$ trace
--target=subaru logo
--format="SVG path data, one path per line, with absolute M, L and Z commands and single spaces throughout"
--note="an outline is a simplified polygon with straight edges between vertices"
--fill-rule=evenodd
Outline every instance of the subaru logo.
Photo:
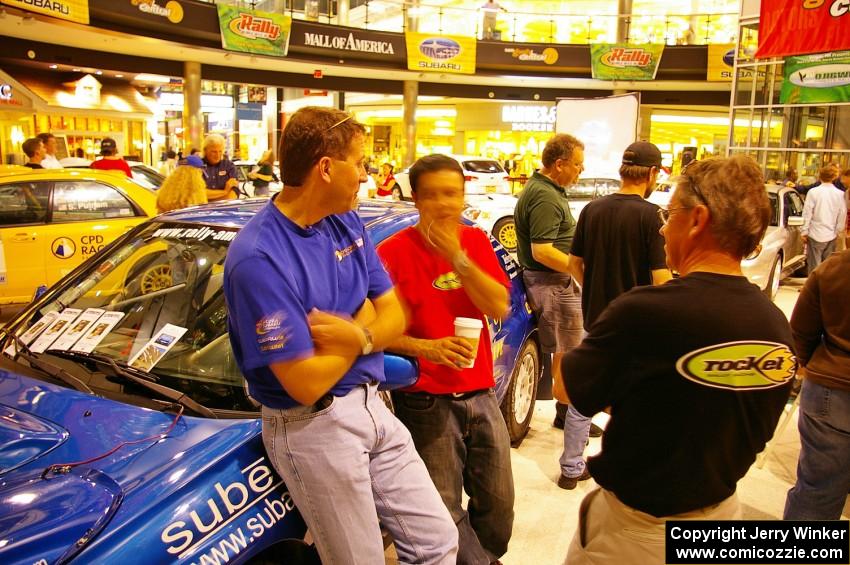
M 734 66 L 735 51 L 734 47 L 726 52 L 723 56 L 723 62 L 730 67 Z
M 460 53 L 461 49 L 460 45 L 456 42 L 450 39 L 444 38 L 428 38 L 420 43 L 419 49 L 422 54 L 433 59 L 450 59 L 456 56 Z

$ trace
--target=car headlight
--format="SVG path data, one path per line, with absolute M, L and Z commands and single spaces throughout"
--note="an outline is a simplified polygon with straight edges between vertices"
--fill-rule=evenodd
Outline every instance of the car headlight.
M 763 248 L 761 244 L 760 244 L 756 246 L 756 247 L 750 254 L 745 257 L 744 258 L 745 261 L 751 261 L 758 257 L 758 256 L 761 252 Z
M 481 214 L 481 210 L 477 208 L 473 207 L 468 207 L 463 210 L 462 215 L 467 219 L 471 221 L 476 221 Z

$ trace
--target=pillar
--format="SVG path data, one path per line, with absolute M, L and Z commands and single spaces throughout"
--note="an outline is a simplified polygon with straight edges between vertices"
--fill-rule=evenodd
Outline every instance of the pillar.
M 338 0 L 337 5 L 337 25 L 342 26 L 349 26 L 349 18 L 350 0 Z
M 403 166 L 409 166 L 416 160 L 416 126 L 415 117 L 417 105 L 418 93 L 418 81 L 406 80 L 403 84 L 403 117 L 404 139 L 405 141 Z
M 197 62 L 184 62 L 183 93 L 184 98 L 183 119 L 185 155 L 193 148 L 202 149 L 203 119 L 201 109 L 201 64 Z

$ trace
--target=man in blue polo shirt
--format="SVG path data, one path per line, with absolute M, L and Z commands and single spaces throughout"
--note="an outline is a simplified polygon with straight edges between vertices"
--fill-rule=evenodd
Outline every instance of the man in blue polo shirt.
M 273 464 L 282 477 L 312 533 L 323 563 L 384 563 L 384 555 L 379 520 L 392 534 L 401 563 L 455 563 L 458 532 L 404 426 L 392 415 L 377 394 L 377 383 L 384 380 L 382 348 L 402 334 L 405 324 L 403 310 L 361 220 L 354 210 L 360 182 L 365 179 L 364 152 L 365 128 L 342 111 L 308 106 L 295 113 L 285 126 L 280 152 L 286 184 L 282 192 L 245 225 L 231 246 L 226 260 L 224 287 L 229 313 L 230 337 L 236 359 L 248 383 L 250 394 L 262 404 L 263 440 Z
M 219 134 L 210 134 L 203 141 L 203 157 L 204 167 L 202 171 L 207 190 L 207 198 L 210 202 L 214 201 L 234 199 L 238 197 L 238 180 L 236 168 L 233 162 L 224 157 L 225 149 L 225 139 Z

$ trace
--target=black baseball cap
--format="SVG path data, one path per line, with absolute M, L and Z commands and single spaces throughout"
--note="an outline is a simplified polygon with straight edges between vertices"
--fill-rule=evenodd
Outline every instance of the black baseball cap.
M 101 142 L 101 153 L 102 155 L 106 153 L 112 154 L 116 150 L 117 146 L 115 139 L 106 137 Z
M 661 166 L 661 153 L 657 146 L 651 143 L 644 141 L 637 141 L 628 146 L 623 155 L 622 164 L 627 165 L 635 165 L 647 167 L 655 167 L 657 168 Z

